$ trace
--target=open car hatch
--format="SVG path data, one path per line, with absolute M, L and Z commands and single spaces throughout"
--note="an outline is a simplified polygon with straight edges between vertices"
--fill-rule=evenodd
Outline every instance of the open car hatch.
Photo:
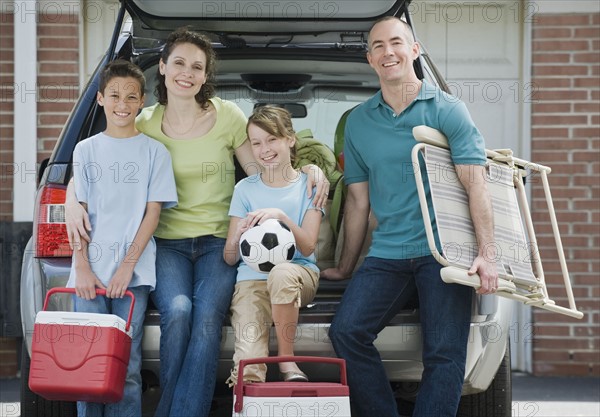
M 257 43 L 288 47 L 298 45 L 353 42 L 361 39 L 366 39 L 366 34 L 377 19 L 388 15 L 401 16 L 406 14 L 410 0 L 386 0 L 364 1 L 349 0 L 335 1 L 305 1 L 260 2 L 245 0 L 230 2 L 211 2 L 196 0 L 126 0 L 128 12 L 132 16 L 135 36 L 145 36 L 155 38 L 165 38 L 172 31 L 183 26 L 212 35 L 226 47 L 240 48 Z

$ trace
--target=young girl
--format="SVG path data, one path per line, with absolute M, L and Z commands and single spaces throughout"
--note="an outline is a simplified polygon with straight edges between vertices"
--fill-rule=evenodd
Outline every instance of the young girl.
M 249 118 L 247 126 L 248 138 L 260 172 L 243 180 L 236 185 L 229 210 L 230 224 L 223 257 L 229 265 L 235 265 L 239 260 L 239 237 L 248 229 L 268 219 L 278 219 L 287 225 L 294 234 L 297 249 L 293 262 L 276 265 L 269 273 L 257 273 L 242 261 L 239 265 L 236 284 L 231 305 L 231 321 L 236 333 L 234 367 L 228 382 L 232 385 L 236 383 L 239 360 L 269 356 L 269 333 L 271 325 L 275 324 L 279 356 L 294 356 L 293 346 L 300 307 L 312 302 L 318 286 L 319 270 L 315 263 L 314 251 L 316 246 L 323 211 L 313 206 L 313 199 L 306 196 L 307 175 L 294 169 L 292 165 L 295 152 L 296 137 L 289 112 L 280 108 L 265 106 L 258 108 Z M 308 381 L 307 377 L 294 362 L 284 362 L 279 364 L 281 379 L 285 381 Z M 265 382 L 266 364 L 246 366 L 243 377 L 245 381 Z

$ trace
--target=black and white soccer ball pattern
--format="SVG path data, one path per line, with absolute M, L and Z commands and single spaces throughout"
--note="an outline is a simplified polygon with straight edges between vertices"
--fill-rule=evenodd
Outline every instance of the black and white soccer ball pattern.
M 276 219 L 268 219 L 261 224 L 254 227 L 243 233 L 240 239 L 240 253 L 242 258 L 245 263 L 257 272 L 268 273 L 276 265 L 283 262 L 289 262 L 293 259 L 296 249 L 295 239 L 293 234 L 287 225 Z

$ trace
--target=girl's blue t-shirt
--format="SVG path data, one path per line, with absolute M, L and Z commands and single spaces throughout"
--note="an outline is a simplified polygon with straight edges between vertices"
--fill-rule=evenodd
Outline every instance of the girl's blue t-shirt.
M 316 209 L 313 204 L 314 190 L 311 198 L 306 197 L 307 174 L 301 173 L 296 180 L 290 180 L 290 184 L 284 187 L 269 187 L 261 180 L 261 174 L 252 175 L 240 181 L 235 187 L 228 216 L 245 218 L 248 213 L 262 208 L 278 208 L 285 212 L 287 216 L 300 226 L 308 209 Z M 255 271 L 241 260 L 238 269 L 237 281 L 252 280 L 266 280 L 269 273 L 261 273 Z M 308 267 L 319 273 L 314 253 L 305 258 L 297 249 L 292 262 Z

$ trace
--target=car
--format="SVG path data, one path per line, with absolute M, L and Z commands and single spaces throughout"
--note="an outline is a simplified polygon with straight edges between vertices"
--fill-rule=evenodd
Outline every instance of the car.
M 341 163 L 342 128 L 347 112 L 379 90 L 378 79 L 366 61 L 366 39 L 373 22 L 383 15 L 397 15 L 412 25 L 409 9 L 410 0 L 264 3 L 241 1 L 226 6 L 225 2 L 124 0 L 116 23 L 112 43 L 97 68 L 116 58 L 132 60 L 142 68 L 147 78 L 146 105 L 151 105 L 159 56 L 167 35 L 181 25 L 206 33 L 212 41 L 219 59 L 217 96 L 235 102 L 248 116 L 256 105 L 271 104 L 288 108 L 293 115 L 295 128 L 325 144 Z M 102 130 L 105 125 L 104 114 L 95 102 L 98 80 L 97 70 L 83 91 L 57 142 L 51 157 L 42 164 L 36 200 L 33 234 L 24 253 L 21 277 L 21 312 L 24 340 L 21 365 L 21 413 L 29 417 L 50 417 L 76 415 L 72 403 L 47 401 L 30 391 L 27 383 L 35 315 L 42 308 L 47 290 L 66 285 L 71 265 L 71 256 L 64 221 L 64 206 L 66 186 L 71 176 L 73 149 L 78 142 Z M 512 313 L 510 301 L 504 298 L 475 296 L 473 302 L 465 380 L 459 416 L 510 416 L 512 407 L 509 326 Z M 376 340 L 389 379 L 400 404 L 415 399 L 423 369 L 418 304 L 416 300 L 393 319 Z M 348 281 L 321 281 L 315 300 L 300 312 L 295 349 L 297 355 L 336 356 L 326 333 Z M 157 391 L 159 370 L 159 313 L 149 305 L 144 326 L 142 375 L 146 394 Z M 329 202 L 320 237 L 318 257 L 321 268 L 334 265 L 340 251 L 341 204 Z M 235 331 L 228 322 L 224 324 L 218 371 L 218 392 L 231 395 L 224 382 L 231 370 Z M 424 51 L 414 63 L 418 76 L 448 91 L 446 83 L 430 56 Z M 318 364 L 306 364 L 304 368 L 314 380 L 336 378 L 335 371 Z M 51 309 L 72 309 L 70 295 L 55 295 L 49 303 Z M 332 196 L 343 192 L 340 181 L 332 183 Z M 274 335 L 271 348 L 276 348 Z

